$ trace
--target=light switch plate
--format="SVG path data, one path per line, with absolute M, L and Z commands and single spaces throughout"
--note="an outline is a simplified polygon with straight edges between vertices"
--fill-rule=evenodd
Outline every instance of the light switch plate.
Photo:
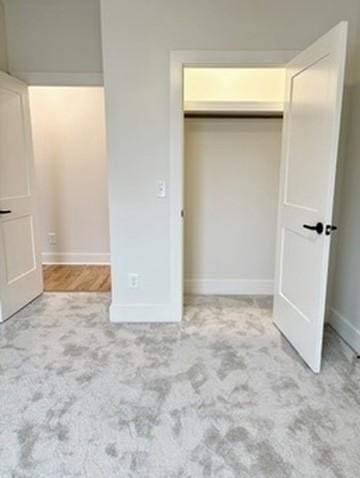
M 138 288 L 139 286 L 139 274 L 135 273 L 130 273 L 128 277 L 128 281 L 130 289 L 131 288 Z
M 165 198 L 167 195 L 167 191 L 166 182 L 163 180 L 158 180 L 157 183 L 157 197 L 160 198 Z

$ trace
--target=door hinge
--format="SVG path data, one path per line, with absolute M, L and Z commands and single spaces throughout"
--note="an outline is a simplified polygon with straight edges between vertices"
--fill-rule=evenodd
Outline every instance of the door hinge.
M 185 216 L 185 212 L 183 208 L 181 211 L 181 217 L 184 218 Z

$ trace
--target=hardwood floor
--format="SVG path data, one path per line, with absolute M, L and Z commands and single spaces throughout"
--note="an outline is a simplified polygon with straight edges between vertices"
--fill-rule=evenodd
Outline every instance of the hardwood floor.
M 109 292 L 111 289 L 111 285 L 110 266 L 76 265 L 43 265 L 44 290 L 47 292 Z

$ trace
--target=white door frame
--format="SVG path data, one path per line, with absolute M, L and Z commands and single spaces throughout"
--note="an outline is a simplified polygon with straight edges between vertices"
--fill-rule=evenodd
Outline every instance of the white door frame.
M 182 211 L 184 207 L 184 104 L 183 91 L 184 67 L 284 67 L 299 52 L 290 50 L 257 51 L 241 50 L 237 51 L 177 50 L 170 53 L 170 158 L 169 181 L 170 203 L 170 295 L 172 321 L 177 322 L 182 321 L 183 311 L 183 299 L 184 287 L 183 266 L 184 254 L 183 231 L 183 222 Z

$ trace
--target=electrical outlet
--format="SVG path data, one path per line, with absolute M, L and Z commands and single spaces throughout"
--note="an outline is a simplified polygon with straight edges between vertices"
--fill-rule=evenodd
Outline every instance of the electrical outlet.
M 57 242 L 56 233 L 50 232 L 52 233 L 48 233 L 48 243 L 51 245 L 56 245 Z
M 139 274 L 134 273 L 130 273 L 128 277 L 129 285 L 130 288 L 138 288 L 139 286 Z

